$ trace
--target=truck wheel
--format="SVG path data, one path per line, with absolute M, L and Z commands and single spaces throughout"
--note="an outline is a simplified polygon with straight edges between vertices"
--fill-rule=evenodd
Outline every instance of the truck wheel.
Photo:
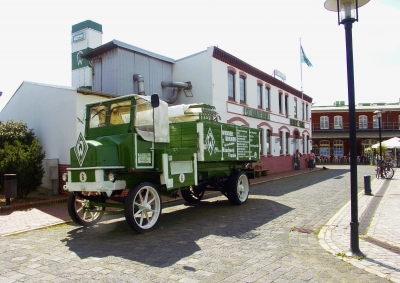
M 130 189 L 124 203 L 125 209 L 124 209 L 126 221 L 131 228 L 139 233 L 143 233 L 151 230 L 155 225 L 159 218 L 162 209 L 162 205 L 160 197 L 154 185 L 148 182 L 144 182 L 135 186 L 134 188 Z
M 200 202 L 204 195 L 205 190 L 195 187 L 191 187 L 187 189 L 181 189 L 181 193 L 183 198 L 187 203 L 192 204 Z
M 249 181 L 247 176 L 244 172 L 238 171 L 234 171 L 230 176 L 228 182 L 227 195 L 229 200 L 231 204 L 238 205 L 240 205 L 246 202 L 249 194 L 249 186 L 250 188 Z
M 95 206 L 88 200 L 77 196 L 73 193 L 70 193 L 69 197 L 67 202 L 68 212 L 72 220 L 77 224 L 81 226 L 87 227 L 92 226 L 98 222 L 99 222 L 102 217 L 104 213 L 105 207 L 103 206 Z

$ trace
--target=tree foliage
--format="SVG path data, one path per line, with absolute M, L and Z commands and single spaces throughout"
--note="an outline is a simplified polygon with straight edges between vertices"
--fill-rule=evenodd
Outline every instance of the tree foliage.
M 0 125 L 0 186 L 4 186 L 4 174 L 17 174 L 17 192 L 19 197 L 26 196 L 29 192 L 34 190 L 41 185 L 44 172 L 42 162 L 46 154 L 42 152 L 42 148 L 37 137 L 35 135 L 32 129 L 28 129 L 27 125 L 22 122 L 24 121 L 15 122 L 12 120 L 8 120 Z

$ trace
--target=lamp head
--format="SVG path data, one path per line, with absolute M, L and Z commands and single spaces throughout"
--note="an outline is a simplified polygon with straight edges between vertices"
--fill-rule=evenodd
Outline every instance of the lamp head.
M 375 113 L 379 119 L 380 118 L 382 117 L 382 113 L 383 113 L 385 112 L 381 109 L 377 109 L 379 110 L 374 111 L 374 115 Z
M 326 0 L 324 5 L 327 10 L 337 12 L 338 14 L 338 25 L 342 24 L 347 21 L 352 21 L 350 22 L 358 21 L 358 8 L 362 7 L 363 6 L 369 2 L 369 0 Z

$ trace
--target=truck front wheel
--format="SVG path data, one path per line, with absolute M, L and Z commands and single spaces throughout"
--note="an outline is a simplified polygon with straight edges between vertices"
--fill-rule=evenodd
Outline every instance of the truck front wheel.
M 103 206 L 95 206 L 88 200 L 77 196 L 73 193 L 70 193 L 69 197 L 67 202 L 68 212 L 72 220 L 77 224 L 85 227 L 89 227 L 99 222 L 102 217 L 104 213 L 105 207 Z
M 161 199 L 154 185 L 148 182 L 144 182 L 135 186 L 134 188 L 130 189 L 128 194 L 125 200 L 124 205 L 125 217 L 128 224 L 132 229 L 140 233 L 143 233 L 151 230 L 155 225 L 159 218 L 161 214 L 162 206 Z
M 228 181 L 227 196 L 230 203 L 236 205 L 240 205 L 246 202 L 248 198 L 249 192 L 249 186 L 250 188 L 249 181 L 247 176 L 244 172 L 238 171 L 234 171 L 229 177 Z

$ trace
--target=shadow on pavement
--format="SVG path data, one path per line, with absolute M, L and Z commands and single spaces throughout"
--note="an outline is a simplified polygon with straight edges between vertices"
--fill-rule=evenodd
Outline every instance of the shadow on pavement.
M 239 206 L 230 205 L 227 200 L 212 199 L 207 201 L 203 201 L 193 206 L 185 206 L 181 205 L 167 208 L 157 224 L 155 230 L 145 234 L 139 234 L 131 230 L 123 217 L 109 221 L 102 222 L 91 228 L 77 228 L 69 232 L 66 238 L 61 240 L 67 247 L 81 258 L 97 257 L 101 258 L 110 257 L 111 261 L 122 258 L 158 267 L 170 266 L 183 259 L 201 250 L 199 243 L 203 246 L 216 246 L 215 251 L 219 251 L 226 245 L 225 237 L 238 238 L 237 245 L 243 244 L 243 240 L 261 237 L 266 241 L 265 236 L 257 232 L 257 228 L 282 215 L 290 212 L 292 208 L 267 199 L 251 196 L 246 204 Z M 228 250 L 222 249 L 223 253 Z
M 330 169 L 326 170 L 320 170 L 311 174 L 307 174 L 297 175 L 289 178 L 274 180 L 265 183 L 253 185 L 250 192 L 253 196 L 254 195 L 281 196 L 306 187 L 316 185 L 325 181 L 329 179 L 333 179 L 337 180 L 345 177 L 342 175 L 349 173 L 350 169 Z M 296 183 L 295 189 L 291 186 L 284 186 L 289 183 L 291 184 Z

